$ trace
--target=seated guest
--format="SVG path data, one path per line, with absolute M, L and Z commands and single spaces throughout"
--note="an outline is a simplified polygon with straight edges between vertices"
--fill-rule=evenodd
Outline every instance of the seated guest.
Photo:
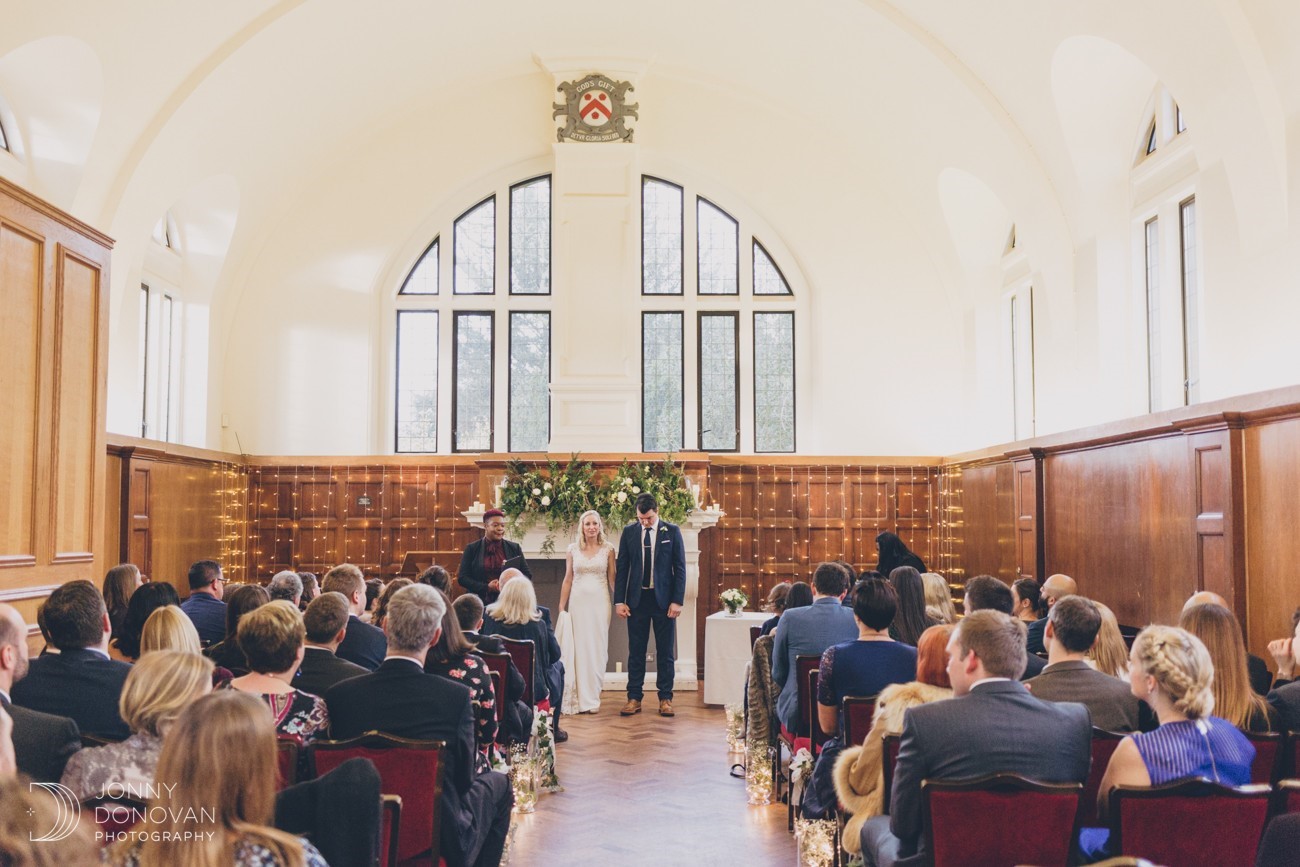
M 299 606 L 301 610 L 305 610 L 306 606 L 321 594 L 320 585 L 316 575 L 310 572 L 297 572 L 298 576 L 302 583 L 303 587 L 303 591 L 299 601 Z
M 431 586 L 417 584 L 401 589 L 391 600 L 385 630 L 388 642 L 387 657 L 377 671 L 339 683 L 327 692 L 334 739 L 346 739 L 375 729 L 404 738 L 445 741 L 449 761 L 444 778 L 440 851 L 451 866 L 491 867 L 500 863 L 510 821 L 512 790 L 506 775 L 493 772 L 476 774 L 473 717 L 469 688 L 424 672 L 427 650 L 439 639 L 445 608 L 442 596 Z
M 188 574 L 190 595 L 180 606 L 194 623 L 204 647 L 220 641 L 225 637 L 225 618 L 226 606 L 223 600 L 225 581 L 220 563 L 210 560 L 201 560 L 191 565 Z
M 238 626 L 237 639 L 249 663 L 250 673 L 229 682 L 231 688 L 259 696 L 270 708 L 277 732 L 305 744 L 325 734 L 329 721 L 325 702 L 318 696 L 299 691 L 293 687 L 293 678 L 303 658 L 305 633 L 302 615 L 292 604 L 284 600 L 277 600 L 262 606 L 246 615 Z
M 1300 607 L 1296 608 L 1291 617 L 1291 633 L 1288 637 L 1270 641 L 1267 648 L 1277 667 L 1277 673 L 1272 684 L 1274 690 L 1295 680 L 1295 670 L 1300 661 Z
M 1033 697 L 1017 679 L 1025 666 L 1025 627 L 1003 612 L 986 610 L 970 613 L 956 626 L 947 647 L 949 673 L 955 698 L 911 708 L 905 715 L 888 816 L 877 816 L 864 823 L 860 841 L 866 865 L 892 865 L 904 858 L 921 864 L 928 860 L 922 846 L 922 781 L 969 779 L 997 773 L 1012 773 L 1043 782 L 1084 783 L 1090 767 L 1091 727 L 1086 709 L 1078 704 L 1045 702 Z
M 125 739 L 131 733 L 118 712 L 119 699 L 130 665 L 110 659 L 107 651 L 111 627 L 101 593 L 90 581 L 78 580 L 63 584 L 53 591 L 45 604 L 45 621 L 51 640 L 61 653 L 44 656 L 30 662 L 27 676 L 14 684 L 12 694 L 13 704 L 75 720 L 81 733 L 116 740 Z
M 927 572 L 922 574 L 925 593 L 926 609 L 927 614 L 933 620 L 939 623 L 950 624 L 954 623 L 956 619 L 956 612 L 952 600 L 951 589 L 947 581 L 942 575 L 932 572 Z
M 1282 728 L 1292 731 L 1300 731 L 1300 680 L 1292 680 L 1282 685 L 1274 688 L 1267 697 L 1269 704 L 1277 714 Z
M 502 724 L 505 737 L 502 742 L 526 742 L 530 736 L 534 714 L 533 708 L 522 701 L 526 684 L 512 657 L 506 656 L 507 672 L 504 697 L 498 695 L 497 700 L 506 702 Z M 498 636 L 482 635 L 479 631 L 484 621 L 484 605 L 476 594 L 466 593 L 457 598 L 452 605 L 465 638 L 479 651 L 499 654 L 506 653 L 503 643 Z
M 203 655 L 197 632 L 192 622 L 177 606 L 165 606 L 154 611 L 147 620 L 141 634 L 140 645 L 141 657 L 152 651 L 165 650 L 174 650 Z
M 551 655 L 549 664 L 543 671 L 550 695 L 555 701 L 548 700 L 552 710 L 554 736 L 557 742 L 567 742 L 568 734 L 560 727 L 561 713 L 561 705 L 559 699 L 564 695 L 566 670 L 564 663 L 559 654 Z M 511 580 L 527 580 L 531 585 L 531 578 L 518 568 L 508 567 L 500 573 L 498 589 L 502 591 Z M 540 615 L 546 630 L 558 648 L 558 641 L 555 637 L 554 627 L 549 608 L 539 604 L 534 607 Z M 533 591 L 535 601 L 535 587 Z M 491 606 L 487 606 L 490 613 Z
M 443 593 L 442 598 L 445 607 L 438 639 L 429 649 L 424 667 L 426 672 L 447 678 L 468 687 L 471 692 L 471 705 L 475 719 L 476 751 L 476 772 L 491 770 L 492 761 L 496 756 L 495 745 L 497 738 L 496 703 L 497 699 L 490 672 L 481 657 L 473 653 L 474 645 L 464 635 L 449 600 Z
M 386 614 L 388 604 L 393 594 L 402 587 L 409 586 L 414 582 L 407 578 L 395 578 L 387 584 L 376 602 L 372 617 L 372 624 L 382 629 L 384 618 Z
M 338 682 L 367 673 L 367 669 L 336 656 L 336 651 L 346 632 L 349 620 L 348 601 L 336 591 L 320 595 L 308 605 L 303 617 L 305 636 L 304 655 L 292 684 L 298 691 L 322 697 L 328 689 Z
M 148 652 L 133 666 L 122 691 L 119 709 L 132 734 L 125 741 L 81 750 L 69 759 L 60 783 L 72 791 L 79 800 L 100 796 L 116 787 L 127 792 L 146 792 L 154 782 L 158 759 L 166 733 L 183 709 L 212 690 L 213 663 L 196 653 L 171 650 Z
M 1096 640 L 1088 656 L 1088 663 L 1104 674 L 1118 678 L 1127 684 L 1129 676 L 1129 649 L 1120 631 L 1117 619 L 1111 609 L 1103 603 L 1093 600 L 1102 617 L 1102 623 Z
M 225 639 L 206 648 L 203 653 L 214 661 L 216 665 L 228 669 L 236 676 L 248 674 L 247 661 L 239 647 L 237 639 L 237 626 L 243 616 L 270 601 L 269 592 L 259 584 L 241 584 L 232 587 L 225 595 L 227 605 Z
M 786 599 L 791 587 L 790 582 L 778 582 L 770 590 L 762 607 L 763 610 L 773 612 L 773 616 L 763 623 L 760 630 L 760 636 L 769 634 L 774 631 L 781 615 L 785 608 Z
M 1045 636 L 1048 649 L 1048 664 L 1039 675 L 1025 682 L 1033 695 L 1043 700 L 1077 702 L 1088 708 L 1093 727 L 1115 732 L 1130 732 L 1154 726 L 1144 724 L 1138 700 L 1120 680 L 1092 669 L 1086 662 L 1086 653 L 1093 645 L 1101 625 L 1101 613 L 1092 601 L 1080 596 L 1064 596 L 1049 612 Z
M 322 592 L 339 592 L 348 600 L 350 613 L 346 636 L 335 651 L 338 657 L 373 671 L 378 668 L 384 658 L 386 643 L 383 631 L 361 620 L 361 615 L 365 613 L 367 601 L 367 586 L 361 570 L 353 564 L 341 564 L 327 572 L 322 582 Z
M 131 596 L 143 583 L 140 571 L 134 564 L 119 564 L 108 571 L 105 577 L 102 591 L 113 629 L 113 636 L 116 637 L 126 615 L 128 603 Z
M 303 594 L 303 583 L 297 572 L 290 570 L 284 570 L 274 574 L 267 587 L 271 600 L 285 600 L 298 607 Z
M 883 688 L 877 700 L 871 729 L 861 745 L 849 745 L 837 759 L 834 770 L 834 781 L 837 797 L 849 814 L 842 836 L 843 847 L 853 855 L 861 852 L 860 831 L 866 820 L 883 812 L 883 774 L 881 741 L 886 734 L 901 734 L 905 712 L 912 707 L 950 698 L 953 694 L 947 671 L 946 647 L 953 630 L 952 626 L 945 624 L 928 628 L 922 635 L 917 646 L 916 680 L 909 683 L 896 684 Z
M 27 626 L 19 612 L 11 605 L 0 603 L 0 704 L 12 719 L 12 741 L 18 770 L 37 782 L 59 782 L 68 759 L 81 747 L 80 734 L 76 723 L 70 718 L 48 714 L 13 705 L 10 697 L 14 683 L 22 679 L 28 671 L 29 661 Z
M 1011 616 L 1013 609 L 1013 598 L 1011 588 L 1004 582 L 989 575 L 979 575 L 968 580 L 965 586 L 963 609 L 966 614 L 981 610 L 994 610 Z M 1030 652 L 1026 657 L 1026 666 L 1020 680 L 1027 680 L 1039 674 L 1046 665 L 1045 661 Z
M 150 809 L 135 831 L 107 850 L 105 861 L 115 867 L 137 867 L 141 865 L 174 865 L 178 867 L 225 864 L 247 867 L 302 865 L 309 867 L 329 867 L 311 843 L 271 827 L 275 803 L 277 756 L 274 731 L 263 704 L 237 692 L 223 690 L 197 700 L 181 713 L 165 740 L 157 766 L 157 778 L 172 787 L 150 804 L 167 809 Z M 232 760 L 232 745 L 237 745 L 237 760 Z
M 1031 578 L 1021 578 L 1012 583 L 1011 587 L 1013 600 L 1013 609 L 1012 616 L 1026 623 L 1027 627 L 1046 615 L 1046 611 L 1042 610 L 1041 593 L 1041 587 L 1037 581 Z M 1046 640 L 1042 642 L 1046 647 Z
M 381 579 L 375 578 L 365 579 L 365 609 L 361 617 L 365 623 L 373 623 L 373 614 L 379 597 L 382 593 L 384 588 L 384 583 Z
M 890 582 L 873 579 L 860 581 L 853 594 L 854 600 L 853 614 L 858 633 L 857 639 L 834 645 L 826 649 L 821 656 L 817 696 L 817 712 L 822 731 L 833 735 L 841 732 L 840 706 L 846 696 L 876 696 L 888 685 L 906 683 L 916 679 L 917 651 L 915 647 L 892 639 L 888 632 L 897 612 L 897 591 Z
M 786 597 L 782 615 L 786 611 L 793 609 L 803 608 L 813 605 L 814 595 L 812 585 L 807 582 L 798 581 L 792 583 Z M 773 626 L 772 634 L 777 627 Z
M 889 629 L 890 634 L 895 640 L 914 647 L 921 633 L 931 626 L 939 623 L 927 615 L 923 582 L 919 571 L 909 566 L 899 566 L 889 576 L 889 581 L 893 586 L 897 594 L 897 612 Z
M 164 582 L 152 582 L 139 588 L 129 599 L 127 612 L 111 646 L 114 656 L 125 661 L 133 661 L 141 655 L 140 640 L 145 623 L 155 610 L 163 607 L 181 605 L 179 595 L 171 584 Z
M 73 821 L 67 837 L 50 835 L 50 829 L 67 827 L 61 824 L 69 820 L 68 804 L 52 796 L 49 790 L 42 790 L 21 776 L 0 775 L 0 863 L 14 867 L 96 867 L 101 864 L 100 849 L 94 838 L 96 827 L 92 821 Z
M 1260 657 L 1247 653 L 1246 655 L 1249 683 L 1254 692 L 1261 696 L 1267 695 L 1272 685 L 1272 676 L 1268 669 L 1267 663 Z M 1202 591 L 1192 594 L 1185 603 L 1183 609 L 1184 615 L 1192 609 L 1201 605 L 1217 605 L 1231 612 L 1230 607 L 1225 599 L 1219 594 L 1207 591 Z M 1219 661 L 1215 659 L 1216 669 Z
M 1069 576 L 1058 573 L 1049 577 L 1040 589 L 1040 609 L 1045 607 L 1049 611 L 1058 599 L 1068 595 L 1077 595 L 1077 583 Z M 1046 614 L 1028 625 L 1027 647 L 1031 655 L 1045 652 L 1046 648 L 1043 639 L 1047 621 Z
M 1251 688 L 1241 627 L 1234 614 L 1225 607 L 1215 604 L 1202 604 L 1184 609 L 1178 625 L 1199 638 L 1209 654 L 1213 669 L 1212 691 L 1214 696 L 1213 709 L 1216 716 L 1247 732 L 1269 732 L 1278 730 L 1279 722 L 1276 713 L 1264 698 Z
M 484 623 L 480 630 L 482 635 L 501 636 L 517 640 L 530 640 L 534 643 L 535 663 L 533 690 L 534 705 L 549 701 L 550 695 L 547 673 L 552 661 L 560 659 L 560 649 L 553 631 L 545 620 L 537 604 L 534 588 L 530 580 L 521 578 L 504 582 L 498 600 L 486 607 Z
M 1208 651 L 1200 640 L 1183 629 L 1166 626 L 1149 626 L 1136 637 L 1130 657 L 1132 692 L 1153 708 L 1160 725 L 1153 731 L 1129 735 L 1121 741 L 1112 755 L 1098 791 L 1099 814 L 1107 814 L 1111 791 L 1117 786 L 1156 786 L 1200 776 L 1228 786 L 1248 785 L 1255 748 L 1235 726 L 1210 714 L 1215 705 L 1212 683 L 1216 676 Z M 1083 829 L 1080 844 L 1086 854 L 1094 858 L 1106 855 L 1106 829 Z
M 417 582 L 428 585 L 440 590 L 450 598 L 452 587 L 452 578 L 446 569 L 435 563 L 418 575 Z
M 842 607 L 839 596 L 844 592 L 844 572 L 833 563 L 822 563 L 816 569 L 813 582 L 814 602 L 806 608 L 787 609 L 782 615 L 775 632 L 772 671 L 773 682 L 781 689 L 777 702 L 778 718 L 785 728 L 799 736 L 808 736 L 807 725 L 799 717 L 796 657 L 802 655 L 821 655 L 828 647 L 852 640 L 859 635 L 853 612 Z

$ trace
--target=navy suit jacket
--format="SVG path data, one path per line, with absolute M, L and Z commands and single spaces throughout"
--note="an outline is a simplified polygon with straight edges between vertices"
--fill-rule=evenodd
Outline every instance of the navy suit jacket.
M 465 801 L 473 780 L 475 740 L 470 688 L 445 678 L 426 673 L 415 660 L 389 659 L 381 664 L 376 671 L 341 682 L 328 689 L 324 697 L 329 711 L 331 738 L 346 739 L 374 730 L 410 739 L 437 740 L 446 742 L 447 765 L 444 780 L 442 840 L 444 854 L 474 850 L 475 823 L 491 821 L 489 816 L 473 816 Z
M 1274 689 L 1267 696 L 1268 701 L 1277 712 L 1285 728 L 1295 731 L 1300 730 L 1300 680 L 1296 680 Z
M 776 702 L 779 720 L 792 732 L 798 727 L 798 690 L 795 657 L 801 655 L 820 655 L 831 646 L 856 639 L 859 633 L 852 609 L 844 608 L 837 597 L 824 597 L 816 600 L 811 606 L 789 609 L 783 612 L 776 627 L 772 657 L 772 678 L 781 690 Z
M 681 530 L 675 525 L 661 520 L 655 533 L 653 564 L 653 579 L 655 599 L 661 609 L 667 610 L 670 604 L 684 605 L 686 583 L 685 550 Z M 637 521 L 624 528 L 619 545 L 616 569 L 614 604 L 626 604 L 632 609 L 638 605 L 642 592 L 642 549 L 643 529 Z
M 38 782 L 60 782 L 67 760 L 81 748 L 80 734 L 76 722 L 69 718 L 44 713 L 11 704 L 0 694 L 0 702 L 13 718 L 13 742 L 18 770 Z
M 180 605 L 181 609 L 193 622 L 202 644 L 206 646 L 223 641 L 226 637 L 226 625 L 227 607 L 225 602 L 205 593 L 193 593 Z
M 1091 760 L 1091 724 L 1088 710 L 1080 704 L 1046 702 L 1032 696 L 1021 682 L 999 681 L 980 685 L 964 696 L 913 707 L 905 712 L 890 806 L 890 827 L 899 842 L 899 865 L 925 863 L 924 853 L 917 854 L 922 840 L 922 781 L 928 779 L 961 780 L 997 773 L 1012 773 L 1043 782 L 1086 782 Z
M 31 659 L 28 675 L 14 685 L 12 692 L 13 703 L 30 709 L 73 719 L 81 732 L 115 740 L 122 740 L 130 736 L 130 730 L 119 715 L 118 704 L 125 680 L 131 669 L 130 664 L 110 659 L 91 649 L 72 649 Z
M 336 650 L 337 657 L 360 666 L 371 672 L 378 669 L 387 654 L 387 639 L 382 629 L 363 622 L 356 615 L 350 615 L 345 637 Z

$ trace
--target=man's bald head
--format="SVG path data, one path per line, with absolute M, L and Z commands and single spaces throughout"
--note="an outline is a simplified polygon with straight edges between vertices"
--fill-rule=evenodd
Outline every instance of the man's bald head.
M 1072 578 L 1058 572 L 1049 577 L 1041 589 L 1041 595 L 1046 601 L 1049 608 L 1055 604 L 1057 600 L 1069 595 L 1076 595 L 1078 591 L 1077 584 Z
M 503 590 L 509 581 L 517 577 L 525 577 L 521 570 L 513 567 L 503 570 L 499 577 L 499 582 L 498 586 L 499 590 Z
M 1229 610 L 1232 610 L 1222 595 L 1208 591 L 1200 591 L 1189 597 L 1182 609 L 1184 613 L 1195 607 L 1206 605 L 1217 605 Z
M 11 690 L 12 686 L 26 675 L 28 668 L 27 626 L 20 612 L 11 605 L 0 603 L 0 688 L 7 692 Z

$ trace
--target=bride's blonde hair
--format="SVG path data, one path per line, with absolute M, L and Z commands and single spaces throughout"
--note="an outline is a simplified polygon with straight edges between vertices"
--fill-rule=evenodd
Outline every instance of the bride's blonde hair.
M 598 544 L 602 546 L 609 544 L 605 532 L 605 527 L 602 516 L 595 510 L 586 510 L 578 519 L 575 537 L 575 542 L 580 549 L 584 544 L 583 524 L 588 516 L 594 516 L 597 520 L 599 528 L 597 539 Z

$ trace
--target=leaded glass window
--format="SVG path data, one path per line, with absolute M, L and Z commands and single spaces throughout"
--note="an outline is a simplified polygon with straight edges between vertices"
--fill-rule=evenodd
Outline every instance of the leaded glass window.
M 528 451 L 546 451 L 549 443 L 550 425 L 550 312 L 512 312 L 510 316 L 509 359 L 509 448 L 511 452 Z
M 547 176 L 513 186 L 510 192 L 510 294 L 550 295 L 551 235 L 551 179 Z
M 738 314 L 731 312 L 717 313 L 701 313 L 699 317 L 699 398 L 700 412 L 699 448 L 704 451 L 735 451 L 739 449 L 739 403 Z
M 399 294 L 410 295 L 437 295 L 439 291 L 439 270 L 440 240 L 436 237 L 423 254 L 415 266 L 409 273 L 400 290 Z
M 432 452 L 437 451 L 439 315 L 437 311 L 406 311 L 397 313 L 397 371 L 396 452 Z
M 1149 393 L 1149 410 L 1155 412 L 1162 408 L 1162 386 L 1160 373 L 1162 351 L 1161 347 L 1160 256 L 1159 221 L 1153 217 L 1145 223 L 1145 259 Z
M 1185 403 L 1190 404 L 1199 402 L 1199 342 L 1200 286 L 1196 242 L 1197 227 L 1196 218 L 1196 202 L 1193 196 L 1180 204 L 1181 244 L 1181 257 L 1183 292 Z
M 673 452 L 682 450 L 684 429 L 683 380 L 683 314 L 679 312 L 644 312 L 642 323 L 643 450 L 647 452 Z
M 454 224 L 454 251 L 453 292 L 458 295 L 471 294 L 493 294 L 495 290 L 495 196 L 491 196 L 461 216 Z
M 754 386 L 755 452 L 793 452 L 795 448 L 794 312 L 755 312 L 754 317 Z
M 494 371 L 493 358 L 493 314 L 489 312 L 456 312 L 454 333 L 453 428 L 453 451 L 492 451 L 493 425 L 492 400 Z
M 753 239 L 753 291 L 755 295 L 792 295 L 791 290 L 783 275 L 759 240 Z
M 738 222 L 711 203 L 701 197 L 697 199 L 697 233 L 698 293 L 702 295 L 737 295 L 739 291 Z
M 642 187 L 642 292 L 646 295 L 679 295 L 683 293 L 683 193 L 681 187 L 645 176 Z

